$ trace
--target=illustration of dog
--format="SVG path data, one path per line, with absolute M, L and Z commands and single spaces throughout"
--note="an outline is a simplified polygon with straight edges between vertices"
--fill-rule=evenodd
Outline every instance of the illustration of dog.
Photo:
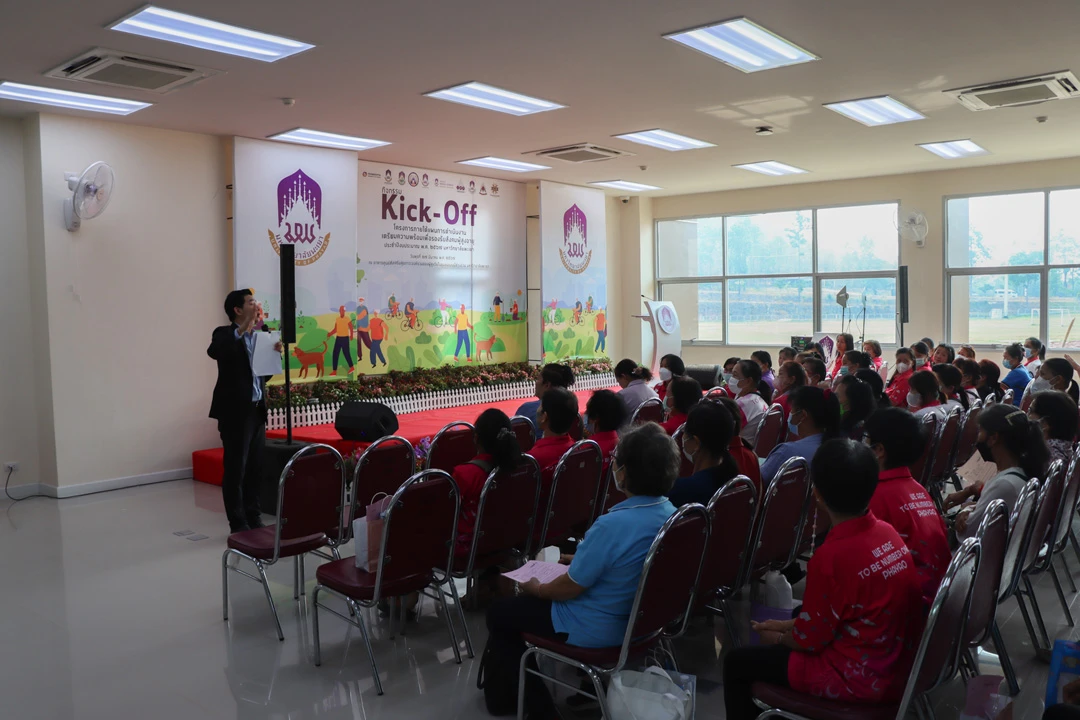
M 325 340 L 320 351 L 302 351 L 298 346 L 292 350 L 295 356 L 301 364 L 301 369 L 298 378 L 307 378 L 309 366 L 316 365 L 317 373 L 316 378 L 321 378 L 324 373 L 325 352 L 329 346 Z
M 486 358 L 489 360 L 493 360 L 492 348 L 496 341 L 496 336 L 494 333 L 491 337 L 485 340 L 476 340 L 476 356 L 479 360 L 482 352 L 486 352 Z

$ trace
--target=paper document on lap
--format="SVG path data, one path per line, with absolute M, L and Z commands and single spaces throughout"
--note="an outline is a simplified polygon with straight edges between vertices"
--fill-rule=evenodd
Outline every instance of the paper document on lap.
M 566 573 L 570 567 L 561 564 L 538 561 L 529 561 L 522 567 L 514 571 L 502 574 L 506 577 L 517 582 L 523 583 L 535 578 L 542 584 L 552 581 Z

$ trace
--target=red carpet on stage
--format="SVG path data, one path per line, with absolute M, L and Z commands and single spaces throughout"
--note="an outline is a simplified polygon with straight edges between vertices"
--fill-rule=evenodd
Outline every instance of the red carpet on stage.
M 518 399 L 499 403 L 470 405 L 408 414 L 398 417 L 399 429 L 396 434 L 406 439 L 415 446 L 425 437 L 432 438 L 440 429 L 455 421 L 473 422 L 481 412 L 489 408 L 496 408 L 511 416 L 527 399 Z M 332 424 L 324 424 L 293 429 L 294 441 L 306 443 L 323 443 L 331 445 L 344 454 L 368 443 L 342 440 Z M 193 478 L 198 481 L 220 486 L 223 471 L 222 449 L 217 448 L 192 452 Z M 587 401 L 593 391 L 578 391 L 579 411 L 583 413 Z M 286 435 L 286 430 L 267 430 L 267 439 L 283 439 Z

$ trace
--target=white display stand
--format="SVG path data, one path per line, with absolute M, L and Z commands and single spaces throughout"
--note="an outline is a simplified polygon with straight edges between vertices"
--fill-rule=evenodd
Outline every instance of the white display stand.
M 644 300 L 647 314 L 638 316 L 649 325 L 652 333 L 653 343 L 653 352 L 649 368 L 654 376 L 658 376 L 660 359 L 667 354 L 681 355 L 682 346 L 681 329 L 677 311 L 671 302 Z

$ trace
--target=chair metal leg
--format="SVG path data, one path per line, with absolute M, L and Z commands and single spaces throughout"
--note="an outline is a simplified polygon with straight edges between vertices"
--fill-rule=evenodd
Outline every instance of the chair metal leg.
M 222 560 L 222 581 L 223 603 L 223 620 L 228 621 L 228 559 L 231 552 L 227 550 L 223 553 Z
M 1041 612 L 1040 608 L 1029 577 L 1025 576 L 1023 579 L 1027 595 L 1031 603 L 1031 609 L 1034 616 L 1043 641 L 1042 645 L 1036 644 L 1036 648 L 1041 648 L 1048 649 L 1052 647 Z
M 454 600 L 458 616 L 462 626 L 466 647 L 467 654 L 469 658 L 475 658 L 470 632 L 466 620 L 462 600 L 458 595 L 452 577 L 447 578 L 451 596 Z
M 1020 687 L 1012 664 L 1002 637 L 1000 631 L 997 621 L 995 620 L 991 628 L 991 632 L 995 649 L 997 654 L 1004 674 L 1008 683 L 1010 695 L 1015 697 L 1020 691 Z
M 299 567 L 299 556 L 294 556 L 293 571 L 294 600 L 299 600 L 299 576 L 300 572 Z
M 1064 553 L 1060 551 L 1057 555 L 1061 562 L 1064 574 L 1068 581 L 1071 589 L 1071 592 L 1075 594 L 1077 591 L 1077 587 L 1074 581 Z
M 737 648 L 741 646 L 741 640 L 738 629 L 735 624 L 730 605 L 727 599 L 720 600 L 720 606 L 723 612 L 723 617 L 731 641 L 732 647 Z
M 1069 534 L 1069 538 L 1073 548 L 1079 560 L 1080 560 L 1080 542 L 1078 542 L 1075 532 L 1072 527 L 1070 527 Z
M 1067 623 L 1071 627 L 1075 625 L 1066 598 L 1059 580 L 1057 571 L 1053 564 L 1052 556 L 1048 565 L 1054 585 L 1060 601 Z
M 306 554 L 303 553 L 298 556 L 299 574 L 299 583 L 300 595 L 306 595 L 306 564 L 305 562 Z
M 921 704 L 924 716 L 929 720 L 935 720 L 936 716 L 928 696 L 924 694 L 917 700 L 917 704 Z
M 1030 616 L 1022 595 L 1018 591 L 1015 596 L 1019 608 L 1033 645 L 1036 649 L 1040 648 L 1040 643 Z
M 269 586 L 266 576 L 263 564 L 257 560 L 255 564 L 259 573 L 268 603 L 275 621 L 279 641 L 283 641 L 284 637 L 276 607 Z
M 532 652 L 532 648 L 527 648 L 521 659 L 519 667 L 518 706 L 517 704 L 517 720 L 525 720 L 524 707 L 526 676 L 526 664 Z
M 319 594 L 322 586 L 317 583 L 313 590 L 312 601 L 312 613 L 314 656 L 314 664 L 316 667 L 321 666 L 321 650 L 320 637 L 319 614 Z
M 440 584 L 435 583 L 434 587 L 439 596 L 443 611 L 444 617 L 451 640 L 456 663 L 459 664 L 462 662 L 456 634 L 448 605 L 446 601 L 446 595 Z M 468 656 L 473 657 L 470 647 Z
M 356 618 L 356 625 L 360 628 L 362 636 L 369 659 L 371 667 L 373 679 L 378 695 L 383 695 L 383 689 L 382 685 L 370 640 L 369 633 L 363 615 L 352 600 L 348 599 L 346 601 Z

